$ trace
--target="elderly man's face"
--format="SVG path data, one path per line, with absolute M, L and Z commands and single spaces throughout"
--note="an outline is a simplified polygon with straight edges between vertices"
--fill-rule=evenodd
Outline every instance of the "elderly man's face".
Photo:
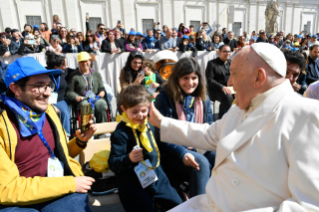
M 172 35 L 172 30 L 170 29 L 168 29 L 166 33 L 166 36 L 169 37 Z
M 147 36 L 151 38 L 153 35 L 153 30 L 149 30 L 148 32 L 147 30 Z
M 172 36 L 173 38 L 177 37 L 177 31 L 175 30 L 172 31 Z
M 300 70 L 301 72 L 299 65 L 295 63 L 291 63 L 287 61 L 287 66 L 286 77 L 284 78 L 289 79 L 289 80 L 292 86 L 295 82 L 296 82 L 300 74 Z
M 319 55 L 319 47 L 314 47 L 312 51 L 309 52 L 311 58 L 314 60 L 318 59 Z
M 234 36 L 234 33 L 228 33 L 227 37 L 228 37 L 229 40 L 232 40 Z

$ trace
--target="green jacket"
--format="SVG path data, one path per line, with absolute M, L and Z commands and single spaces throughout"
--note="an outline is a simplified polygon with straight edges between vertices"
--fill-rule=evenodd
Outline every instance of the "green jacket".
M 87 87 L 87 82 L 84 77 L 79 71 L 80 70 L 76 70 L 70 78 L 71 79 L 68 83 L 67 91 L 66 92 L 66 96 L 69 100 L 74 101 L 75 101 L 76 97 L 79 96 L 85 96 L 84 93 L 86 91 Z M 94 70 L 91 76 L 89 77 L 93 76 L 93 88 L 92 90 L 94 94 L 98 95 L 101 91 L 105 91 L 105 90 L 102 78 L 99 72 Z

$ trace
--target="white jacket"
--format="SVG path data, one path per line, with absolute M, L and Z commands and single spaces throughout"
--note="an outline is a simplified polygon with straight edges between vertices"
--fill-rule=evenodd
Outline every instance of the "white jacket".
M 173 212 L 191 212 L 208 211 L 215 212 L 220 211 L 229 212 L 233 211 L 270 212 L 276 211 L 287 212 L 319 211 L 319 101 L 312 100 L 301 96 L 294 92 L 288 80 L 276 87 L 272 93 L 243 121 L 244 111 L 234 105 L 221 120 L 210 125 L 184 122 L 168 118 L 163 119 L 161 125 L 161 141 L 208 150 L 217 150 L 215 166 L 206 187 L 206 194 L 197 196 L 171 210 Z

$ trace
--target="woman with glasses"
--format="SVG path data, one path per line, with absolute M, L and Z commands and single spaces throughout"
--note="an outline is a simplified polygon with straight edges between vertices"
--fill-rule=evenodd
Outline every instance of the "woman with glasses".
M 114 38 L 117 36 L 117 32 L 113 30 L 111 30 L 110 32 L 109 30 L 108 38 L 104 40 L 103 41 L 101 49 L 102 49 L 102 52 L 104 52 L 112 54 L 117 54 L 121 53 L 125 51 L 125 49 L 121 42 Z
M 238 38 L 237 45 L 239 50 L 240 50 L 247 45 L 245 42 L 245 37 L 243 36 L 239 36 Z
M 95 39 L 94 31 L 92 30 L 88 30 L 86 34 L 86 39 L 83 43 L 83 50 L 89 53 L 97 53 L 95 52 L 100 51 L 99 44 Z
M 210 52 L 212 50 L 211 41 L 209 36 L 207 36 L 206 31 L 206 29 L 205 31 L 204 29 L 197 33 L 200 35 L 197 36 L 196 43 L 196 47 L 198 51 L 208 51 Z
M 63 50 L 63 53 L 79 53 L 83 51 L 83 49 L 80 45 L 78 40 L 75 39 L 75 36 L 70 33 L 69 32 L 66 38 L 67 38 L 67 44 Z
M 79 67 L 72 75 L 72 76 L 68 82 L 67 92 L 66 93 L 66 97 L 77 105 L 77 108 L 81 108 L 81 106 L 90 103 L 92 107 L 91 113 L 95 115 L 97 124 L 98 123 L 108 122 L 107 115 L 107 104 L 105 98 L 106 93 L 102 78 L 99 72 L 94 70 L 90 68 L 91 63 L 91 59 L 90 55 L 86 52 L 82 52 L 78 54 L 78 59 Z
M 9 45 L 10 47 L 11 39 L 7 39 L 7 34 L 5 32 L 1 32 L 3 33 L 0 33 L 0 56 L 7 57 L 9 57 L 11 55 Z
M 217 52 L 219 51 L 219 47 L 223 45 L 224 45 L 222 35 L 219 33 L 217 33 L 213 35 L 212 43 L 211 47 L 212 45 L 212 51 L 216 51 Z
M 128 39 L 124 41 L 124 44 L 126 52 L 132 52 L 134 51 L 143 52 L 143 48 L 141 42 L 135 40 L 136 34 L 136 32 L 134 31 L 130 31 L 128 37 Z
M 82 32 L 77 32 L 75 36 L 75 37 L 79 42 L 82 47 L 83 47 L 83 42 L 85 41 L 84 36 Z
M 156 108 L 160 111 L 162 115 L 171 118 L 200 124 L 204 123 L 211 124 L 213 121 L 213 116 L 210 103 L 210 100 L 206 92 L 205 86 L 198 62 L 193 58 L 182 58 L 174 65 L 172 73 L 160 93 L 157 97 L 155 103 Z M 189 182 L 190 198 L 205 193 L 205 188 L 210 176 L 210 172 L 214 165 L 215 159 L 215 152 L 205 151 L 207 152 L 195 148 L 161 142 L 159 129 L 157 130 L 155 136 L 161 152 L 161 164 L 171 183 L 175 188 L 179 187 L 181 182 Z
M 67 44 L 67 38 L 68 32 L 66 28 L 65 27 L 61 27 L 59 32 L 60 44 L 63 50 L 66 48 Z
M 70 75 L 74 70 L 68 68 L 66 59 L 64 56 L 56 54 L 53 52 L 47 51 L 46 54 L 47 59 L 46 61 L 47 65 L 46 69 L 59 69 L 63 71 L 62 75 L 58 76 L 56 76 L 51 80 L 55 83 L 55 88 L 52 92 L 51 98 L 49 99 L 50 103 L 54 105 L 58 110 L 57 112 L 60 114 L 61 120 L 62 125 L 66 132 L 68 137 L 70 137 L 70 114 L 68 102 L 66 100 L 66 91 L 68 84 L 68 80 Z
M 129 55 L 125 66 L 121 71 L 119 80 L 120 80 L 121 89 L 123 89 L 132 84 L 141 84 L 143 81 L 145 77 L 145 74 L 143 70 L 142 72 L 142 66 L 144 58 L 143 53 L 139 52 L 131 52 Z
M 50 40 L 50 36 L 52 32 L 48 29 L 48 27 L 46 23 L 41 23 L 40 26 L 40 31 L 45 39 L 48 41 Z
M 62 47 L 59 45 L 60 41 L 59 36 L 57 35 L 52 35 L 51 38 L 51 42 L 50 46 L 46 47 L 46 51 L 51 51 L 57 53 L 62 53 Z

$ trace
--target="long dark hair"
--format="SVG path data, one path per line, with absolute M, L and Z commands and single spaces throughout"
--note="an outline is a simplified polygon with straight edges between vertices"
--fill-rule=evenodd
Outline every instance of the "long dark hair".
M 130 39 L 130 36 L 132 35 L 128 35 L 128 38 L 126 40 L 128 43 L 133 45 L 134 47 L 138 48 L 139 47 L 139 43 L 140 43 L 138 40 L 134 39 L 133 43 Z M 135 37 L 136 39 L 136 36 Z
M 140 52 L 135 52 L 135 51 L 130 53 L 128 59 L 124 68 L 125 76 L 125 81 L 129 83 L 130 84 L 134 81 L 138 73 L 139 72 L 137 72 L 131 68 L 131 62 L 136 58 L 140 58 L 142 61 L 143 64 L 144 57 L 142 53 Z M 141 66 L 140 71 L 142 67 L 143 66 Z
M 206 98 L 206 90 L 201 73 L 200 72 L 200 67 L 197 61 L 193 58 L 181 58 L 174 66 L 172 72 L 167 81 L 165 92 L 177 102 L 183 103 L 184 101 L 183 91 L 179 84 L 179 78 L 180 78 L 184 76 L 195 72 L 198 77 L 198 85 L 194 92 L 193 91 L 192 96 L 197 97 L 199 97 L 202 101 L 207 99 Z
M 66 57 L 62 56 L 63 55 L 55 54 L 55 53 L 51 51 L 47 51 L 46 54 L 47 60 L 46 58 L 47 67 L 45 68 L 50 69 L 55 69 L 55 66 L 60 67 L 64 62 L 65 64 L 65 61 Z

